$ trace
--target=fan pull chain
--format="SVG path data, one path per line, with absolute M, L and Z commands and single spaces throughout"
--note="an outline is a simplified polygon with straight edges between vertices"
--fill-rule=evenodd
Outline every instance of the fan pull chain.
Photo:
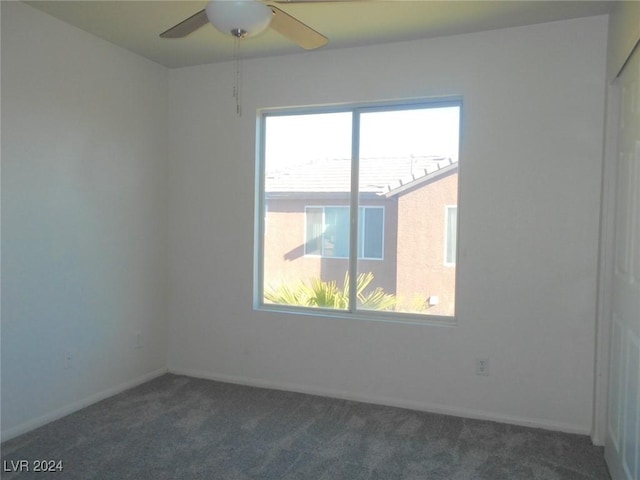
M 242 75 L 242 60 L 240 54 L 240 44 L 241 36 L 235 36 L 234 43 L 235 76 L 234 80 L 233 95 L 236 102 L 236 112 L 239 118 L 242 116 L 241 101 Z

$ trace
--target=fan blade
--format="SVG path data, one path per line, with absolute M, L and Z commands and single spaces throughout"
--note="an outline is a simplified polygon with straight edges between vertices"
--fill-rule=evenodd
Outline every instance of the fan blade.
M 269 5 L 274 14 L 270 24 L 270 27 L 280 34 L 301 46 L 303 48 L 309 50 L 318 48 L 323 46 L 329 41 L 326 37 L 287 13 L 272 5 Z
M 195 14 L 160 34 L 160 37 L 165 38 L 181 38 L 186 36 L 208 23 L 209 21 L 204 9 Z

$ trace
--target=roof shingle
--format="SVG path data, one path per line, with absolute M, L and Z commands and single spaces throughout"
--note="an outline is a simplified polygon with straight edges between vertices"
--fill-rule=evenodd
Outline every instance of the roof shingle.
M 365 158 L 359 161 L 359 188 L 361 193 L 372 193 L 389 196 L 411 187 L 417 182 L 436 177 L 457 168 L 457 161 L 439 156 L 423 157 Z M 268 172 L 265 179 L 265 193 L 345 193 L 350 191 L 351 165 L 351 159 L 332 159 L 330 160 L 319 160 L 272 172 Z

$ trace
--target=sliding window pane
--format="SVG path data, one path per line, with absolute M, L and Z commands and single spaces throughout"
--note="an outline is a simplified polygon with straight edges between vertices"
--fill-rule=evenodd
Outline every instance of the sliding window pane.
M 349 195 L 351 180 L 351 112 L 265 116 L 264 123 L 265 142 L 264 163 L 264 176 L 262 246 L 263 302 L 267 303 L 316 308 L 347 309 L 349 304 L 345 301 L 344 280 L 348 267 L 349 245 Z
M 350 210 L 349 207 L 326 207 L 325 211 L 324 257 L 333 258 L 348 258 L 349 254 L 349 214 Z
M 324 221 L 323 208 L 319 207 L 307 207 L 305 211 L 306 232 L 305 251 L 305 255 L 322 255 Z
M 383 217 L 384 209 L 381 207 L 360 207 L 359 238 L 359 258 L 374 259 L 383 260 L 383 227 L 384 229 Z
M 357 271 L 362 291 L 358 296 L 358 308 L 450 316 L 454 315 L 455 295 L 455 267 L 450 260 L 455 248 L 456 239 L 451 216 L 442 215 L 446 208 L 457 205 L 458 183 L 459 105 L 425 108 L 363 111 L 360 116 L 359 203 L 358 237 L 362 244 L 357 263 Z

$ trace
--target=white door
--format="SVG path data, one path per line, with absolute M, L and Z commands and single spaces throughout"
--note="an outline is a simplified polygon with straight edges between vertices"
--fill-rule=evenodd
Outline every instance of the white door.
M 640 49 L 636 50 L 625 67 L 620 77 L 616 80 L 620 103 L 619 131 L 617 142 L 617 172 L 612 310 L 609 386 L 609 401 L 608 422 L 605 455 L 614 480 L 640 480 L 640 253 Z

